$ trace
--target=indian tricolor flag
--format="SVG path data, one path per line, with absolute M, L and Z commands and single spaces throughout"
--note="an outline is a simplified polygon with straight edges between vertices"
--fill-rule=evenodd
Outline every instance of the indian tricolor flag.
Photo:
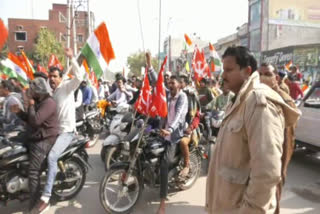
M 98 79 L 103 75 L 103 71 L 107 68 L 107 66 L 111 60 L 115 58 L 115 55 L 110 40 L 108 31 L 105 23 L 103 22 L 104 23 L 100 24 L 93 34 L 91 34 L 81 52 L 85 57 L 89 65 L 94 71 Z
M 221 71 L 221 67 L 222 63 L 220 58 L 216 50 L 212 44 L 210 42 L 209 44 L 210 56 L 210 60 L 209 65 L 210 63 L 210 68 L 211 72 L 220 71 Z
M 10 77 L 16 77 L 23 85 L 27 85 L 28 83 L 28 78 L 24 70 L 23 71 L 23 66 L 18 58 L 14 55 L 10 53 L 8 54 L 8 58 L 2 61 L 1 61 L 3 73 Z

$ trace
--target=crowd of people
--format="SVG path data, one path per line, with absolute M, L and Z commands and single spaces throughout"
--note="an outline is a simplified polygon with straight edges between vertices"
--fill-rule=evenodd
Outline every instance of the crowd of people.
M 209 213 L 269 213 L 279 213 L 279 202 L 288 164 L 294 149 L 294 128 L 299 116 L 294 100 L 304 97 L 300 85 L 302 77 L 295 66 L 291 67 L 291 73 L 267 63 L 262 63 L 260 68 L 250 51 L 243 47 L 229 47 L 223 55 L 223 74 L 210 78 L 202 78 L 200 82 L 193 81 L 190 74 L 172 75 L 169 71 L 164 74 L 167 96 L 168 116 L 158 124 L 162 135 L 168 142 L 161 162 L 160 195 L 161 200 L 158 214 L 165 214 L 165 203 L 168 192 L 168 173 L 178 149 L 180 149 L 184 158 L 184 167 L 179 176 L 187 176 L 190 170 L 189 162 L 189 143 L 197 144 L 201 135 L 199 128 L 202 113 L 206 111 L 225 111 L 225 116 L 219 132 L 214 153 L 210 161 L 206 192 L 206 208 Z M 30 194 L 30 213 L 39 213 L 48 209 L 54 180 L 57 173 L 57 161 L 61 153 L 68 147 L 76 132 L 76 121 L 83 116 L 83 112 L 86 107 L 101 100 L 106 100 L 114 106 L 125 104 L 133 105 L 139 97 L 143 79 L 134 75 L 127 79 L 120 73 L 116 74 L 114 83 L 99 79 L 97 88 L 84 80 L 78 63 L 74 58 L 71 50 L 67 49 L 66 54 L 70 59 L 72 66 L 72 79 L 68 78 L 59 68 L 51 67 L 48 76 L 38 72 L 30 83 L 28 90 L 24 90 L 16 78 L 0 81 L 0 97 L 4 98 L 2 102 L 2 113 L 0 120 L 4 131 L 25 126 L 31 130 L 25 140 L 29 146 L 30 165 L 29 170 Z M 39 181 L 41 166 L 45 160 L 48 164 L 48 175 L 46 185 L 40 197 Z M 155 86 L 157 74 L 151 63 L 151 55 L 146 53 L 146 64 L 150 86 Z

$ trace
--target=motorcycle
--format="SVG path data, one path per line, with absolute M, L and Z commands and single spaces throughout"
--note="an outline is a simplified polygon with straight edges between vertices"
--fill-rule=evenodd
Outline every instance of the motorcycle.
M 82 119 L 76 122 L 76 127 L 77 131 L 79 134 L 90 138 L 89 144 L 88 145 L 89 147 L 93 147 L 98 141 L 100 136 L 100 132 L 102 131 L 102 124 L 100 118 L 100 113 L 98 109 L 94 106 L 91 106 L 87 108 L 89 109 L 85 111 Z
M 109 168 L 109 161 L 111 160 L 106 160 L 106 154 L 108 154 L 112 156 L 118 153 L 116 150 L 120 143 L 123 139 L 130 131 L 132 125 L 133 119 L 133 114 L 129 111 L 130 107 L 129 105 L 125 104 L 123 105 L 119 105 L 118 107 L 114 108 L 117 113 L 112 119 L 112 120 L 109 126 L 109 134 L 103 142 L 103 145 L 100 154 L 102 161 L 105 162 L 106 169 Z
M 204 114 L 204 123 L 205 127 L 203 132 L 204 132 L 203 136 L 205 140 L 204 141 L 208 148 L 207 149 L 208 152 L 207 155 L 209 162 L 214 149 L 219 130 L 224 117 L 225 113 L 224 111 L 214 110 L 212 111 L 206 111 Z
M 29 163 L 27 148 L 23 143 L 11 141 L 7 136 L 0 136 L 0 201 L 6 203 L 8 201 L 17 199 L 21 201 L 28 199 L 29 197 L 28 171 Z M 86 180 L 86 175 L 90 166 L 88 163 L 88 155 L 85 149 L 88 141 L 85 137 L 80 136 L 73 139 L 72 143 L 69 146 L 60 156 L 58 160 L 58 171 L 52 192 L 52 198 L 57 201 L 69 200 L 75 197 L 81 190 Z M 46 182 L 47 167 L 46 163 L 40 178 L 40 184 L 43 188 Z
M 167 141 L 166 141 L 160 136 L 158 132 L 153 131 L 149 134 L 143 134 L 140 130 L 139 135 L 140 140 L 138 140 L 132 152 L 130 150 L 126 145 L 122 148 L 131 154 L 128 162 L 119 162 L 112 165 L 103 178 L 100 185 L 100 201 L 107 213 L 115 213 L 119 214 L 130 213 L 141 196 L 144 186 L 147 185 L 153 188 L 160 185 L 160 162 L 164 152 Z M 190 150 L 190 169 L 189 174 L 185 177 L 179 176 L 180 171 L 184 168 L 183 157 L 179 154 L 176 155 L 172 169 L 168 172 L 169 182 L 169 188 L 177 188 L 181 190 L 185 190 L 191 188 L 199 177 L 201 168 L 201 160 L 203 156 L 204 150 L 201 146 L 195 147 L 191 144 L 189 148 Z

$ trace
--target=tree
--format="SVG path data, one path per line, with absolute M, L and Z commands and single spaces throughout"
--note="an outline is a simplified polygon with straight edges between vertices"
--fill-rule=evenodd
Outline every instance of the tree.
M 0 51 L 0 59 L 4 59 L 7 58 L 8 52 L 9 54 L 8 43 L 6 43 L 2 49 Z
M 38 34 L 36 41 L 34 52 L 34 58 L 41 63 L 43 67 L 48 65 L 48 61 L 51 54 L 55 54 L 64 67 L 65 65 L 65 59 L 64 50 L 62 44 L 56 39 L 55 34 L 50 31 L 46 29 L 41 29 Z
M 141 76 L 141 68 L 146 66 L 146 64 L 145 53 L 140 51 L 139 51 L 127 57 L 127 64 L 130 69 L 130 74 L 132 75 Z M 151 62 L 153 67 L 157 70 L 158 68 L 158 61 L 156 58 L 152 58 Z

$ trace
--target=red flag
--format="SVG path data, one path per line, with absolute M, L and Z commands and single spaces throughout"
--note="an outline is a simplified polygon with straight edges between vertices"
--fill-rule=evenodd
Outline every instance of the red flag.
M 149 108 L 151 100 L 151 88 L 149 82 L 147 71 L 147 69 L 146 68 L 145 75 L 142 88 L 141 89 L 139 97 L 134 106 L 137 111 L 138 112 L 145 115 L 148 115 L 149 111 Z
M 0 18 L 0 51 L 4 45 L 6 41 L 8 36 L 8 32 L 2 20 Z
M 32 66 L 32 65 L 24 52 L 25 51 L 21 51 L 21 55 L 23 60 L 23 64 L 24 64 L 26 69 L 26 73 L 29 79 L 33 80 L 34 78 L 34 70 Z
M 198 81 L 202 81 L 200 80 L 207 76 L 210 77 L 211 77 L 211 73 L 209 67 L 207 63 L 204 55 L 204 51 L 200 52 L 199 48 L 197 46 L 195 49 L 193 61 L 192 65 L 194 70 L 195 80 Z
M 62 72 L 63 68 L 63 67 L 62 65 L 58 59 L 54 54 L 51 54 L 51 55 L 48 62 L 48 68 L 53 67 L 51 66 L 59 68 Z
M 162 117 L 166 117 L 168 113 L 167 107 L 167 103 L 166 92 L 164 84 L 164 75 L 163 77 L 164 67 L 165 65 L 167 60 L 167 56 L 166 56 L 161 66 L 160 73 L 159 71 L 158 79 L 156 85 L 155 91 L 153 93 L 152 98 L 152 102 L 150 110 L 150 116 L 153 117 L 158 116 Z
M 90 78 L 91 82 L 95 88 L 96 87 L 98 90 L 98 82 L 95 72 L 91 72 L 90 74 Z
M 192 45 L 192 41 L 191 40 L 188 36 L 189 35 L 185 34 L 184 35 L 185 40 L 189 47 L 190 46 Z
M 37 71 L 40 72 L 41 72 L 47 75 L 48 77 L 47 69 L 46 71 L 45 67 L 42 67 L 39 63 L 37 66 Z

